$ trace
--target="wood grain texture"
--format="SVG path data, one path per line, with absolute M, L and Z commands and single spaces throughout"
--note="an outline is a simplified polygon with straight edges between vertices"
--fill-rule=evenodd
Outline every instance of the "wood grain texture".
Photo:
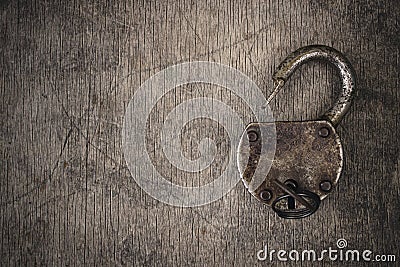
M 34 1 L 0 1 L 1 122 L 0 207 L 1 265 L 151 265 L 173 266 L 184 265 L 248 266 L 266 264 L 257 260 L 256 253 L 266 245 L 271 249 L 321 249 L 334 246 L 337 239 L 346 238 L 350 248 L 369 249 L 377 253 L 400 255 L 399 236 L 400 232 L 399 113 L 399 35 L 400 5 L 395 1 L 311 1 L 237 1 L 217 0 L 195 1 L 125 1 Z M 344 145 L 345 161 L 344 171 L 338 187 L 322 204 L 317 214 L 302 220 L 282 220 L 252 197 L 241 183 L 219 201 L 197 208 L 176 208 L 161 203 L 147 195 L 133 180 L 124 160 L 121 147 L 121 129 L 126 106 L 139 86 L 159 70 L 181 62 L 200 60 L 220 62 L 238 69 L 254 80 L 268 97 L 272 90 L 271 75 L 281 60 L 290 52 L 302 46 L 316 43 L 332 46 L 345 54 L 353 64 L 357 75 L 358 92 L 351 110 L 337 129 Z M 270 106 L 278 120 L 299 120 L 315 118 L 332 104 L 340 82 L 331 67 L 322 63 L 311 63 L 300 68 Z M 182 89 L 179 97 L 166 97 L 164 107 L 174 107 L 184 99 L 199 95 L 229 101 L 230 93 L 211 86 Z M 197 138 L 205 133 L 197 129 L 219 127 L 206 120 L 202 126 L 192 126 L 187 138 Z M 165 118 L 161 104 L 151 118 L 155 126 Z M 232 106 L 246 117 L 247 108 L 232 101 Z M 172 174 L 170 179 L 177 183 L 186 183 L 188 176 L 178 177 Z M 213 179 L 209 177 L 193 177 L 198 185 Z M 197 155 L 195 148 L 187 147 L 187 155 Z M 324 261 L 324 267 L 336 264 Z M 288 265 L 274 261 L 274 265 Z M 157 150 L 152 154 L 157 160 Z

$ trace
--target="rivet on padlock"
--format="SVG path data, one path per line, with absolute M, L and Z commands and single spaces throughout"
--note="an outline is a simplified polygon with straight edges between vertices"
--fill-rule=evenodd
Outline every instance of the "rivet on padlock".
M 330 47 L 319 45 L 314 45 L 300 48 L 288 56 L 279 66 L 273 76 L 275 84 L 275 89 L 267 101 L 269 103 L 297 68 L 308 61 L 316 59 L 327 61 L 337 68 L 342 81 L 342 91 L 334 106 L 317 120 L 311 121 L 263 123 L 252 123 L 247 126 L 238 148 L 238 166 L 244 183 L 253 196 L 272 208 L 282 218 L 302 218 L 311 215 L 318 209 L 321 200 L 325 198 L 336 185 L 341 174 L 343 163 L 343 153 L 340 139 L 335 129 L 350 107 L 355 87 L 355 78 L 353 69 L 344 55 Z M 261 148 L 268 145 L 268 131 L 274 126 L 276 130 L 276 145 L 275 154 L 273 158 L 263 154 L 266 150 Z M 258 164 L 262 164 L 263 160 L 272 160 L 272 166 L 268 173 L 255 172 Z M 257 187 L 251 186 L 254 180 L 261 181 Z

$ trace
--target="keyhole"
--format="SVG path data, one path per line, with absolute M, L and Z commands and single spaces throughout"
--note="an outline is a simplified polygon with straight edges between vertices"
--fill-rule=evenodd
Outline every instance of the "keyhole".
M 287 186 L 294 191 L 296 191 L 297 187 L 297 182 L 291 179 L 290 179 L 286 181 L 285 180 L 285 185 Z M 288 208 L 288 209 L 292 210 L 295 209 L 295 199 L 291 196 L 289 196 L 287 200 Z

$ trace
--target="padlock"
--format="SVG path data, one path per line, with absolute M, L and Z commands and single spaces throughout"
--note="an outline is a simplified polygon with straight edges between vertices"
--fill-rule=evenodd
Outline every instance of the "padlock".
M 312 214 L 318 209 L 321 200 L 325 198 L 335 187 L 340 177 L 343 165 L 343 151 L 340 138 L 335 129 L 351 105 L 355 87 L 355 76 L 352 66 L 344 55 L 331 47 L 319 45 L 314 45 L 301 48 L 289 55 L 279 66 L 273 76 L 275 88 L 268 102 L 274 97 L 297 68 L 305 63 L 315 59 L 330 62 L 338 71 L 342 81 L 342 89 L 340 97 L 336 100 L 335 105 L 317 120 L 289 122 L 262 122 L 252 123 L 247 126 L 242 136 L 238 149 L 238 167 L 243 183 L 253 196 L 273 209 L 280 217 L 294 219 L 307 217 Z M 263 165 L 270 166 L 269 170 L 263 170 Z

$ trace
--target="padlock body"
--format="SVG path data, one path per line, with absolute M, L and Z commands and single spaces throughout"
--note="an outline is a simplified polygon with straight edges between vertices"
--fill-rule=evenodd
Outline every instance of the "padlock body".
M 297 122 L 253 123 L 247 126 L 241 139 L 238 150 L 238 167 L 244 184 L 255 197 L 270 206 L 276 198 L 285 194 L 274 182 L 275 179 L 283 183 L 289 180 L 294 180 L 300 189 L 313 192 L 319 196 L 322 201 L 336 185 L 340 176 L 343 164 L 343 153 L 340 139 L 334 127 L 327 121 L 303 121 Z M 262 192 L 269 192 L 268 198 L 262 197 Z M 267 171 L 264 166 L 271 166 Z

